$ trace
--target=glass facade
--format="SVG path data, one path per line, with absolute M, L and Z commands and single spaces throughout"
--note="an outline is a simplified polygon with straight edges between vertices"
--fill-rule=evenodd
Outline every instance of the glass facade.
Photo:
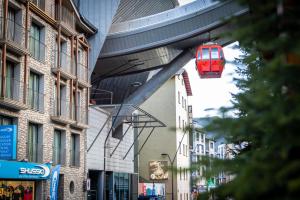
M 119 200 L 129 200 L 129 193 L 130 193 L 129 189 L 130 185 L 130 181 L 129 174 L 125 173 L 107 172 L 106 177 L 106 197 L 108 197 L 108 199 Z

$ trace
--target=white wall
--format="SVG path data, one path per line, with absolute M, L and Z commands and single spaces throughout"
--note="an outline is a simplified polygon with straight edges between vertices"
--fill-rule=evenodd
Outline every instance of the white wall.
M 109 116 L 109 113 L 102 109 L 89 107 L 89 128 L 87 131 L 87 148 L 89 148 L 94 140 L 95 142 L 87 154 L 87 168 L 91 170 L 103 170 L 104 154 L 104 142 L 112 123 L 111 118 L 106 124 L 96 140 L 95 139 L 97 135 Z M 110 155 L 120 139 L 112 138 L 110 132 L 110 137 L 108 138 L 106 155 L 107 159 L 106 164 L 106 171 L 112 171 L 128 173 L 133 173 L 134 168 L 133 163 L 133 154 L 134 149 L 131 150 L 127 157 L 123 161 L 123 157 L 126 153 L 133 141 L 133 130 L 134 129 L 130 128 L 112 157 Z M 127 129 L 128 125 L 124 124 L 123 130 Z

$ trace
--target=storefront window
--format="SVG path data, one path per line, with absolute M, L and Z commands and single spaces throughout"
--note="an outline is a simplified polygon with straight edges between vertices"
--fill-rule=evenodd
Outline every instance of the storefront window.
M 125 173 L 115 173 L 114 176 L 115 181 L 114 183 L 115 187 L 115 192 L 116 200 L 128 200 L 129 198 L 129 175 Z
M 19 199 L 26 200 L 33 200 L 34 198 L 35 190 L 35 186 L 34 181 L 16 181 L 0 180 L 0 199 L 19 200 Z

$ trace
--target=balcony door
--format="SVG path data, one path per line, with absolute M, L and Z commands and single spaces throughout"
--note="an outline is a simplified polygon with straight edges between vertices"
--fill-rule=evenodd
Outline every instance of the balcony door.
M 12 99 L 13 97 L 14 92 L 14 88 L 16 83 L 14 80 L 14 67 L 13 63 L 9 62 L 7 62 L 6 65 L 6 88 L 5 97 L 10 98 Z
M 16 26 L 15 22 L 16 18 L 15 20 L 16 13 L 15 15 L 16 11 L 10 8 L 8 10 L 7 27 L 7 39 L 13 41 L 15 41 L 15 33 L 16 35 L 15 27 L 16 29 L 15 24 Z

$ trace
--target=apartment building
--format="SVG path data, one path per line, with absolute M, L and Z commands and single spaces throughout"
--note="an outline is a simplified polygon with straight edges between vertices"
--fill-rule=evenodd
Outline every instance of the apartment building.
M 213 177 L 208 180 L 204 177 L 205 166 L 201 166 L 198 162 L 200 161 L 203 156 L 221 159 L 230 159 L 234 158 L 233 151 L 237 151 L 233 144 L 227 144 L 225 139 L 221 137 L 216 138 L 217 134 L 212 132 L 203 132 L 202 128 L 206 126 L 213 118 L 194 118 L 193 123 L 194 129 L 192 138 L 193 136 L 192 144 L 193 142 L 193 147 L 191 151 L 192 157 L 191 163 L 197 163 L 198 169 L 192 172 L 192 182 L 193 188 L 198 190 L 199 192 L 203 192 L 208 190 L 209 188 L 218 186 L 220 184 L 227 183 L 235 177 L 231 174 L 224 172 L 220 172 L 217 176 Z
M 190 177 L 188 169 L 190 161 L 189 148 L 189 134 L 184 129 L 189 125 L 188 108 L 188 96 L 192 95 L 191 87 L 189 81 L 187 71 L 181 70 L 165 83 L 148 99 L 141 105 L 141 108 L 147 110 L 150 114 L 154 114 L 166 124 L 166 127 L 154 131 L 152 136 L 148 140 L 140 154 L 139 159 L 139 169 L 140 183 L 146 183 L 163 184 L 165 188 L 164 194 L 167 200 L 172 199 L 172 192 L 175 200 L 188 200 L 190 195 Z M 147 134 L 141 136 L 139 143 L 142 144 L 146 139 Z M 167 168 L 172 166 L 178 170 L 167 170 L 162 176 L 162 172 Z M 172 176 L 173 178 L 173 189 L 172 186 Z M 155 168 L 159 170 L 154 171 Z
M 0 0 L 0 53 L 1 57 L 0 74 L 0 124 L 15 128 L 15 137 L 7 143 L 0 142 L 2 146 L 7 144 L 11 146 L 15 146 L 13 156 L 9 157 L 3 157 L 4 154 L 0 154 L 1 164 L 0 185 L 4 195 L 7 187 L 18 188 L 21 197 L 28 196 L 32 199 L 46 199 L 50 192 L 49 171 L 52 166 L 61 165 L 61 170 L 59 176 L 59 199 L 85 199 L 84 183 L 86 179 L 85 159 L 87 119 L 89 82 L 88 75 L 88 63 L 89 45 L 86 39 L 95 33 L 95 29 L 81 17 L 71 0 Z M 12 166 L 11 168 L 2 166 Z

